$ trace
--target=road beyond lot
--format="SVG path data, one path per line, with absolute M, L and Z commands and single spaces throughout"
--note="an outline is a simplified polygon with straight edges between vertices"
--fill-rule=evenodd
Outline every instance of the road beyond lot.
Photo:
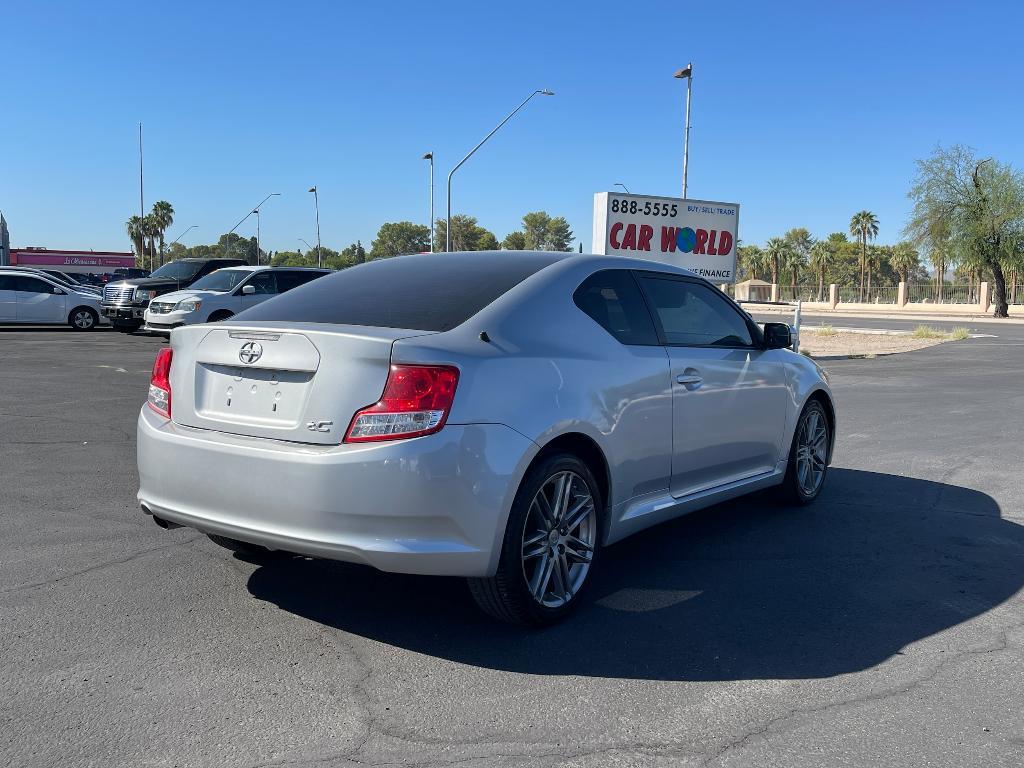
M 293 558 L 262 565 L 239 560 L 191 530 L 162 531 L 135 504 L 135 422 L 160 338 L 56 329 L 0 332 L 0 765 L 23 766 L 593 766 L 1021 766 L 1024 755 L 1024 327 L 956 322 L 995 335 L 884 358 L 828 362 L 839 407 L 839 435 L 833 468 L 821 499 L 806 510 L 778 506 L 765 494 L 738 500 L 645 532 L 609 549 L 588 603 L 564 625 L 538 632 L 497 625 L 478 614 L 461 581 L 382 574 L 351 565 Z M 890 327 L 859 319 L 853 327 Z

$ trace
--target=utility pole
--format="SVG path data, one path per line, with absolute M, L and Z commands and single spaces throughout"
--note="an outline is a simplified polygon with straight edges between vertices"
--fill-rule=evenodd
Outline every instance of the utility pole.
M 139 225 L 142 229 L 145 217 L 144 198 L 143 175 L 143 127 L 141 121 L 138 126 L 139 128 L 139 183 L 140 205 L 140 219 Z M 141 236 L 142 250 L 140 257 L 145 258 L 145 236 L 144 231 Z M 152 253 L 150 255 L 149 266 L 151 272 L 153 268 Z

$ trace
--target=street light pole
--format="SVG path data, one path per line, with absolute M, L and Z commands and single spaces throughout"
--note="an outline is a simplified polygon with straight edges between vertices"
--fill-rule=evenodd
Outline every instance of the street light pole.
M 692 61 L 684 68 L 675 73 L 673 77 L 687 80 L 687 90 L 685 120 L 683 167 L 683 199 L 687 199 L 688 175 L 688 149 L 690 129 L 690 112 L 692 77 Z
M 477 150 L 530 101 L 536 95 L 553 96 L 553 92 L 547 89 L 538 89 L 532 93 L 475 146 L 470 151 L 449 173 L 447 179 L 447 205 L 446 228 L 446 251 L 451 251 L 451 181 L 454 174 Z
M 184 235 L 188 233 L 191 229 L 196 228 L 197 225 L 192 225 L 185 229 L 182 233 L 169 244 L 172 245 L 178 242 Z
M 273 196 L 280 196 L 281 193 L 271 193 L 266 197 L 252 210 L 234 225 L 225 236 L 226 242 L 226 257 L 229 257 L 232 250 L 232 245 L 230 240 L 230 236 L 248 217 L 257 212 L 262 205 Z
M 613 186 L 623 187 L 622 188 L 628 196 L 629 193 L 630 195 L 629 191 L 624 184 L 616 182 Z
M 314 194 L 316 219 L 317 235 L 317 267 L 322 269 L 321 246 L 318 201 L 318 191 L 316 186 L 312 186 L 308 191 Z
M 260 238 L 260 215 L 258 207 L 252 212 L 256 215 L 257 221 L 257 266 L 260 266 L 261 259 Z
M 422 159 L 429 160 L 429 197 L 430 235 L 430 251 L 432 254 L 435 250 L 434 245 L 434 183 L 433 179 L 434 175 L 434 159 L 432 151 L 423 155 Z

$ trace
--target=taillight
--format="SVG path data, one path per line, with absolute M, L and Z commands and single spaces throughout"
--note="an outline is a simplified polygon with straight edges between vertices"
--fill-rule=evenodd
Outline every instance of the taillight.
M 153 410 L 170 420 L 171 414 L 171 388 L 169 378 L 172 356 L 172 348 L 166 347 L 159 350 L 153 366 L 147 403 Z
M 459 377 L 458 369 L 450 366 L 430 366 L 392 365 L 381 399 L 375 404 L 360 410 L 355 414 L 345 438 L 345 442 L 362 442 L 401 439 L 431 434 L 440 430 L 444 425 L 450 411 Z

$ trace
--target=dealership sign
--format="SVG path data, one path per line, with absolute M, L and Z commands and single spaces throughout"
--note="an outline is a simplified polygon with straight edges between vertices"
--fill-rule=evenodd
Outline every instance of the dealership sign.
M 593 253 L 638 257 L 682 267 L 714 282 L 735 282 L 739 204 L 603 192 L 594 195 Z

